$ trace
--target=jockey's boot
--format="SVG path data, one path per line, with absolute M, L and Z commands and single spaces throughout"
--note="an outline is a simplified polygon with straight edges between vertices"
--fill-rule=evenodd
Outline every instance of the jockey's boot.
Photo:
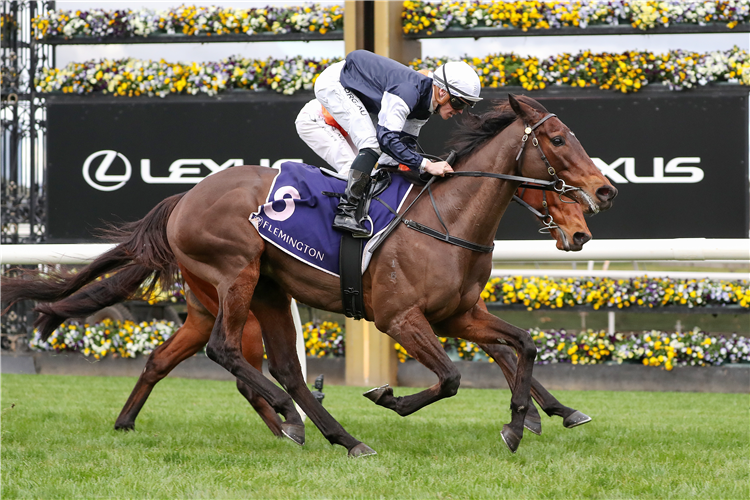
M 334 229 L 349 231 L 356 236 L 365 237 L 369 235 L 370 231 L 361 225 L 357 219 L 356 213 L 359 207 L 363 202 L 365 193 L 370 181 L 370 175 L 358 170 L 351 169 L 349 173 L 347 186 L 344 195 L 340 198 L 333 224 Z

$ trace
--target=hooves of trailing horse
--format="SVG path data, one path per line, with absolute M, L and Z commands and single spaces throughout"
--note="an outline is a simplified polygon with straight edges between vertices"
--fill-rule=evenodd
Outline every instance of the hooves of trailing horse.
M 114 426 L 115 430 L 124 431 L 133 431 L 134 429 L 134 422 L 128 423 L 124 423 L 116 422 Z
M 515 453 L 521 441 L 521 437 L 519 436 L 506 424 L 503 428 L 501 432 L 501 437 L 512 453 Z
M 305 429 L 304 425 L 298 424 L 291 424 L 286 422 L 281 424 L 282 434 L 300 446 L 304 445 L 305 441 Z
M 389 384 L 384 385 L 367 391 L 362 395 L 364 396 L 372 401 L 377 404 L 380 399 L 386 394 L 391 395 L 393 394 L 393 391 Z
M 536 416 L 530 416 L 527 414 L 524 421 L 524 427 L 531 432 L 537 435 L 542 435 L 542 428 L 541 419 L 538 415 Z
M 565 428 L 571 428 L 587 423 L 593 419 L 580 411 L 576 411 L 564 419 L 563 424 Z
M 357 458 L 374 455 L 378 453 L 364 443 L 360 443 L 355 446 L 347 453 L 350 458 Z

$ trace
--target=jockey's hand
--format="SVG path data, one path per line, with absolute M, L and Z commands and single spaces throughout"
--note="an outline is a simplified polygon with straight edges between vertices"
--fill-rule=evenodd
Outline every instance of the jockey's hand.
M 427 160 L 425 168 L 424 170 L 432 175 L 441 177 L 448 173 L 453 172 L 452 167 L 448 163 L 444 161 L 434 162 Z

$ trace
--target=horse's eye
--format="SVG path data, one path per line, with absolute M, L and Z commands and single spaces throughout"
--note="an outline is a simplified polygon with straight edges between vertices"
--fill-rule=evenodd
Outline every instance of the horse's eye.
M 559 147 L 559 146 L 563 146 L 565 143 L 564 137 L 558 136 L 553 138 L 552 139 L 551 141 L 553 145 Z

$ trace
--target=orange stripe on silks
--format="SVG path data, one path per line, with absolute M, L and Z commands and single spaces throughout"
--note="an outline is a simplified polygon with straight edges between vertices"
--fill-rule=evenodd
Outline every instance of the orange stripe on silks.
M 324 106 L 321 105 L 323 118 L 326 123 L 327 124 L 337 129 L 341 132 L 344 137 L 348 137 L 348 134 L 338 123 L 327 110 Z

